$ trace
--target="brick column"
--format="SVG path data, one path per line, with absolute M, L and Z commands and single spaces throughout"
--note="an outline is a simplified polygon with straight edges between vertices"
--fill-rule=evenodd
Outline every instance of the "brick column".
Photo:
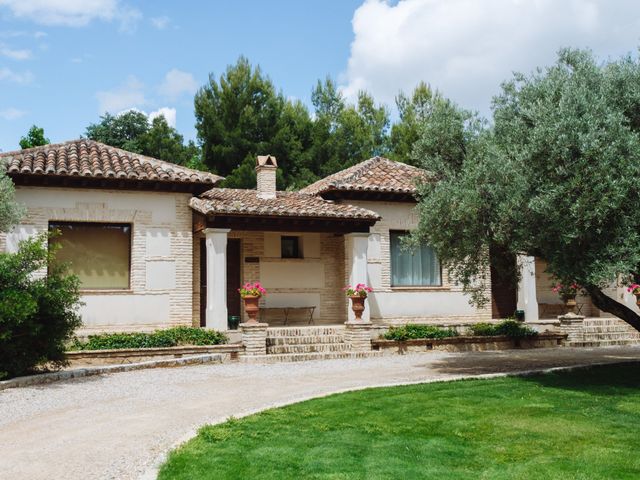
M 368 351 L 372 350 L 371 339 L 372 322 L 353 322 L 349 321 L 345 323 L 345 343 L 349 346 L 350 350 L 358 352 L 363 351 Z
M 560 331 L 568 335 L 567 342 L 582 342 L 584 338 L 583 326 L 584 316 L 568 313 L 568 314 L 559 316 L 558 318 L 560 322 Z
M 267 323 L 241 323 L 240 328 L 242 332 L 242 343 L 245 348 L 245 355 L 249 356 L 258 355 L 266 355 Z

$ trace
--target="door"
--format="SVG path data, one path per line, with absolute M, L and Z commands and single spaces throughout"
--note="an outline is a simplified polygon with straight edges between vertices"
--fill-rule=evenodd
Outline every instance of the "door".
M 229 316 L 236 316 L 240 317 L 241 311 L 241 298 L 238 289 L 241 285 L 241 241 L 238 239 L 229 239 L 227 245 L 227 307 Z
M 241 241 L 238 239 L 229 239 L 227 243 L 227 307 L 229 316 L 240 316 L 241 308 L 241 299 L 238 290 L 241 284 Z M 200 327 L 206 326 L 207 286 L 206 239 L 200 239 Z
M 492 264 L 491 269 L 491 290 L 492 318 L 497 319 L 501 319 L 514 316 L 517 306 L 517 283 L 515 275 L 516 269 L 516 260 L 514 255 L 493 248 L 490 253 L 493 259 L 498 259 L 503 266 L 498 270 Z

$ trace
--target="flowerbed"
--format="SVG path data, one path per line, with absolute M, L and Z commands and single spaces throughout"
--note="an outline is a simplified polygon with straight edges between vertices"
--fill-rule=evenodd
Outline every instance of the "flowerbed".
M 68 351 L 126 349 L 174 347 L 184 345 L 215 345 L 227 343 L 227 337 L 221 332 L 193 327 L 176 327 L 167 329 L 159 330 L 152 333 L 110 333 L 90 335 L 86 341 L 76 340 L 69 346 Z

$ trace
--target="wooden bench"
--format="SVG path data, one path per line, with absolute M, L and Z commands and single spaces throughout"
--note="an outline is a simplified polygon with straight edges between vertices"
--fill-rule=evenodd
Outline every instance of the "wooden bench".
M 284 315 L 284 325 L 288 325 L 289 315 L 291 312 L 300 311 L 307 312 L 309 316 L 308 324 L 315 324 L 313 317 L 316 307 L 317 306 L 300 306 L 296 307 L 261 307 L 259 311 L 264 312 L 263 320 L 266 322 L 268 312 L 273 311 L 282 311 Z

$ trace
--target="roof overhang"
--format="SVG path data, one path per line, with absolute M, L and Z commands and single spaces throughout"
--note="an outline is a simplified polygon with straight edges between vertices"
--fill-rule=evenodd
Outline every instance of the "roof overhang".
M 317 193 L 318 195 L 327 200 L 332 200 L 336 201 L 345 200 L 382 201 L 389 202 L 404 202 L 417 203 L 417 201 L 414 193 L 408 192 L 402 192 L 367 190 L 349 190 L 332 189 Z

